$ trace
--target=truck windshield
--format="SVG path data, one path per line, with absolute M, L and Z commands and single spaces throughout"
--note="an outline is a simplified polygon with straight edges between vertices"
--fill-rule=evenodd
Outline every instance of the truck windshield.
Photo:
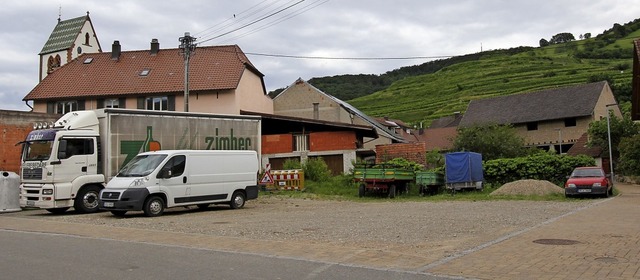
M 153 172 L 168 155 L 141 155 L 137 156 L 133 159 L 126 165 L 120 170 L 116 177 L 141 177 L 146 176 Z
M 25 142 L 25 146 L 23 152 L 24 153 L 23 157 L 24 161 L 40 161 L 49 159 L 51 153 L 53 141 L 29 141 Z

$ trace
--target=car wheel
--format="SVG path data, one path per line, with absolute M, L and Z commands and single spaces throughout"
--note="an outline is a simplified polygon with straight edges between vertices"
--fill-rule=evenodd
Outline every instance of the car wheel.
M 231 200 L 229 203 L 231 208 L 234 209 L 238 209 L 243 207 L 245 203 L 245 196 L 243 192 L 239 191 L 235 191 L 232 196 Z
M 145 215 L 149 217 L 153 217 L 162 215 L 163 212 L 165 207 L 163 199 L 157 196 L 153 196 L 149 198 L 148 198 L 144 205 L 143 212 L 144 210 Z

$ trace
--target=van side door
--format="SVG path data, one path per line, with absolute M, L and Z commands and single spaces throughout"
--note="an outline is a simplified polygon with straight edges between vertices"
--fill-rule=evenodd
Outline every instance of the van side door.
M 167 161 L 158 174 L 160 189 L 167 194 L 167 207 L 171 207 L 177 204 L 188 203 L 191 193 L 191 189 L 188 180 L 186 165 L 187 163 L 187 157 L 184 155 L 175 155 Z

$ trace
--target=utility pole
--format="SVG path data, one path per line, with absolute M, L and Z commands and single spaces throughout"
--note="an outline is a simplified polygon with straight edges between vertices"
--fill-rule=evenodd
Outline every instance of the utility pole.
M 189 67 L 190 57 L 195 53 L 195 49 L 197 44 L 195 44 L 196 39 L 195 37 L 191 37 L 189 32 L 185 32 L 184 37 L 180 37 L 179 40 L 180 44 L 179 47 L 184 58 L 184 102 L 184 112 L 189 112 Z

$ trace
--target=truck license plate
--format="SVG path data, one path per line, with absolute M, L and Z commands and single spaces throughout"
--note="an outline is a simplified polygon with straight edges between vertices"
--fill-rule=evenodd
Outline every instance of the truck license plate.
M 27 201 L 26 204 L 28 206 L 35 206 L 35 201 Z
M 590 193 L 591 191 L 591 189 L 578 189 L 578 192 L 581 193 Z
M 114 202 L 104 202 L 103 206 L 106 207 L 114 207 Z

